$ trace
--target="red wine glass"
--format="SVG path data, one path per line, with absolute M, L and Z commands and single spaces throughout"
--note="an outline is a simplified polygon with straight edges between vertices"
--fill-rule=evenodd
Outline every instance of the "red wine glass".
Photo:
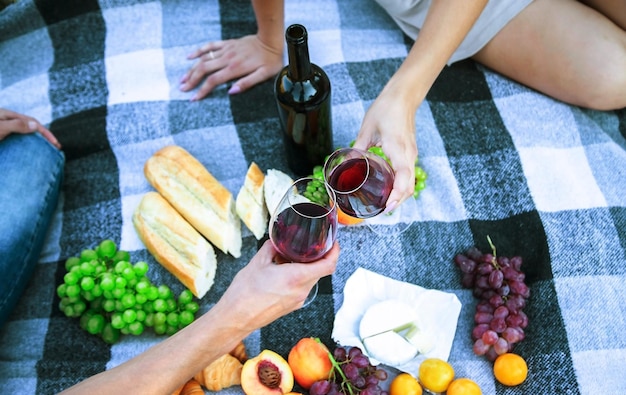
M 311 195 L 317 191 L 317 184 L 324 183 L 309 176 L 295 181 L 284 194 L 276 209 L 271 216 L 269 228 L 269 236 L 273 245 L 282 258 L 288 262 L 308 263 L 322 258 L 332 247 L 335 241 L 338 224 L 337 219 L 337 210 L 335 204 L 335 194 L 330 188 L 326 188 L 327 194 Z M 305 305 L 311 302 L 317 293 L 317 283 L 305 301 Z
M 396 234 L 405 230 L 412 223 L 411 212 L 415 204 L 412 198 L 392 211 L 381 215 L 385 210 L 388 198 L 393 188 L 394 180 L 394 170 L 387 161 L 381 157 L 370 152 L 354 148 L 342 148 L 333 152 L 327 159 L 324 166 L 324 177 L 326 182 L 335 193 L 339 209 L 349 216 L 366 219 L 368 224 L 373 231 L 380 234 Z

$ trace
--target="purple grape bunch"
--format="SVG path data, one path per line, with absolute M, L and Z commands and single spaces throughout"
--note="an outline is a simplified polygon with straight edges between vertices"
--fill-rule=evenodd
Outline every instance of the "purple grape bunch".
M 388 393 L 381 388 L 380 383 L 384 381 L 388 378 L 388 374 L 384 369 L 372 365 L 368 357 L 357 347 L 346 348 L 339 346 L 333 350 L 333 357 L 331 361 L 333 364 L 333 370 L 329 379 L 316 381 L 309 390 L 309 395 L 388 395 Z
M 528 317 L 523 311 L 530 296 L 530 289 L 525 282 L 525 274 L 521 271 L 522 259 L 519 255 L 510 258 L 496 255 L 496 249 L 489 237 L 487 237 L 493 252 L 483 253 L 476 247 L 471 247 L 464 253 L 457 254 L 454 258 L 454 263 L 462 273 L 461 285 L 465 288 L 473 290 L 473 295 L 479 299 L 474 316 L 475 326 L 472 332 L 473 350 L 476 355 L 484 355 L 488 360 L 493 361 L 500 355 L 512 351 L 515 345 L 525 339 L 524 329 L 528 326 Z

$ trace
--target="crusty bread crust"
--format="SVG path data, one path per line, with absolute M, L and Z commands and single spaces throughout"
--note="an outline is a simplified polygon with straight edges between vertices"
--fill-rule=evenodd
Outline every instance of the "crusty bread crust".
M 268 212 L 265 204 L 263 188 L 265 176 L 256 163 L 252 162 L 247 172 L 244 183 L 237 196 L 236 203 L 236 212 L 244 223 L 259 241 L 264 235 L 268 225 Z
M 213 284 L 217 265 L 215 253 L 212 246 L 157 192 L 147 192 L 133 214 L 133 223 L 139 237 L 155 259 L 171 273 L 197 297 L 202 298 Z
M 158 151 L 146 161 L 144 168 L 145 176 L 154 188 L 195 228 L 220 250 L 237 258 L 241 256 L 241 224 L 235 209 L 235 202 L 231 193 L 195 158 L 180 146 L 167 146 Z

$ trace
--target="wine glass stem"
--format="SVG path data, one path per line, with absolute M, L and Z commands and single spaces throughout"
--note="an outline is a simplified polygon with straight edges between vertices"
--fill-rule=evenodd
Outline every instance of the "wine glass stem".
M 305 299 L 303 304 L 302 307 L 303 308 L 307 306 L 311 303 L 314 302 L 312 301 L 316 298 L 318 291 L 318 287 L 319 289 L 318 283 L 315 283 L 306 299 Z

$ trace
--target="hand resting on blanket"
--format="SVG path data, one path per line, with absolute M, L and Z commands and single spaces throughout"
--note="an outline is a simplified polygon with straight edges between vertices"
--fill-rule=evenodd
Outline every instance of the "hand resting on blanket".
M 198 59 L 192 67 L 182 78 L 180 87 L 181 91 L 188 91 L 199 85 L 201 86 L 191 100 L 198 100 L 204 98 L 217 86 L 232 80 L 239 78 L 229 89 L 229 94 L 237 94 L 273 77 L 283 68 L 284 31 L 283 29 L 284 19 L 283 0 L 253 0 L 252 2 L 258 26 L 257 34 L 229 40 L 212 42 L 206 44 L 189 55 L 188 59 Z

